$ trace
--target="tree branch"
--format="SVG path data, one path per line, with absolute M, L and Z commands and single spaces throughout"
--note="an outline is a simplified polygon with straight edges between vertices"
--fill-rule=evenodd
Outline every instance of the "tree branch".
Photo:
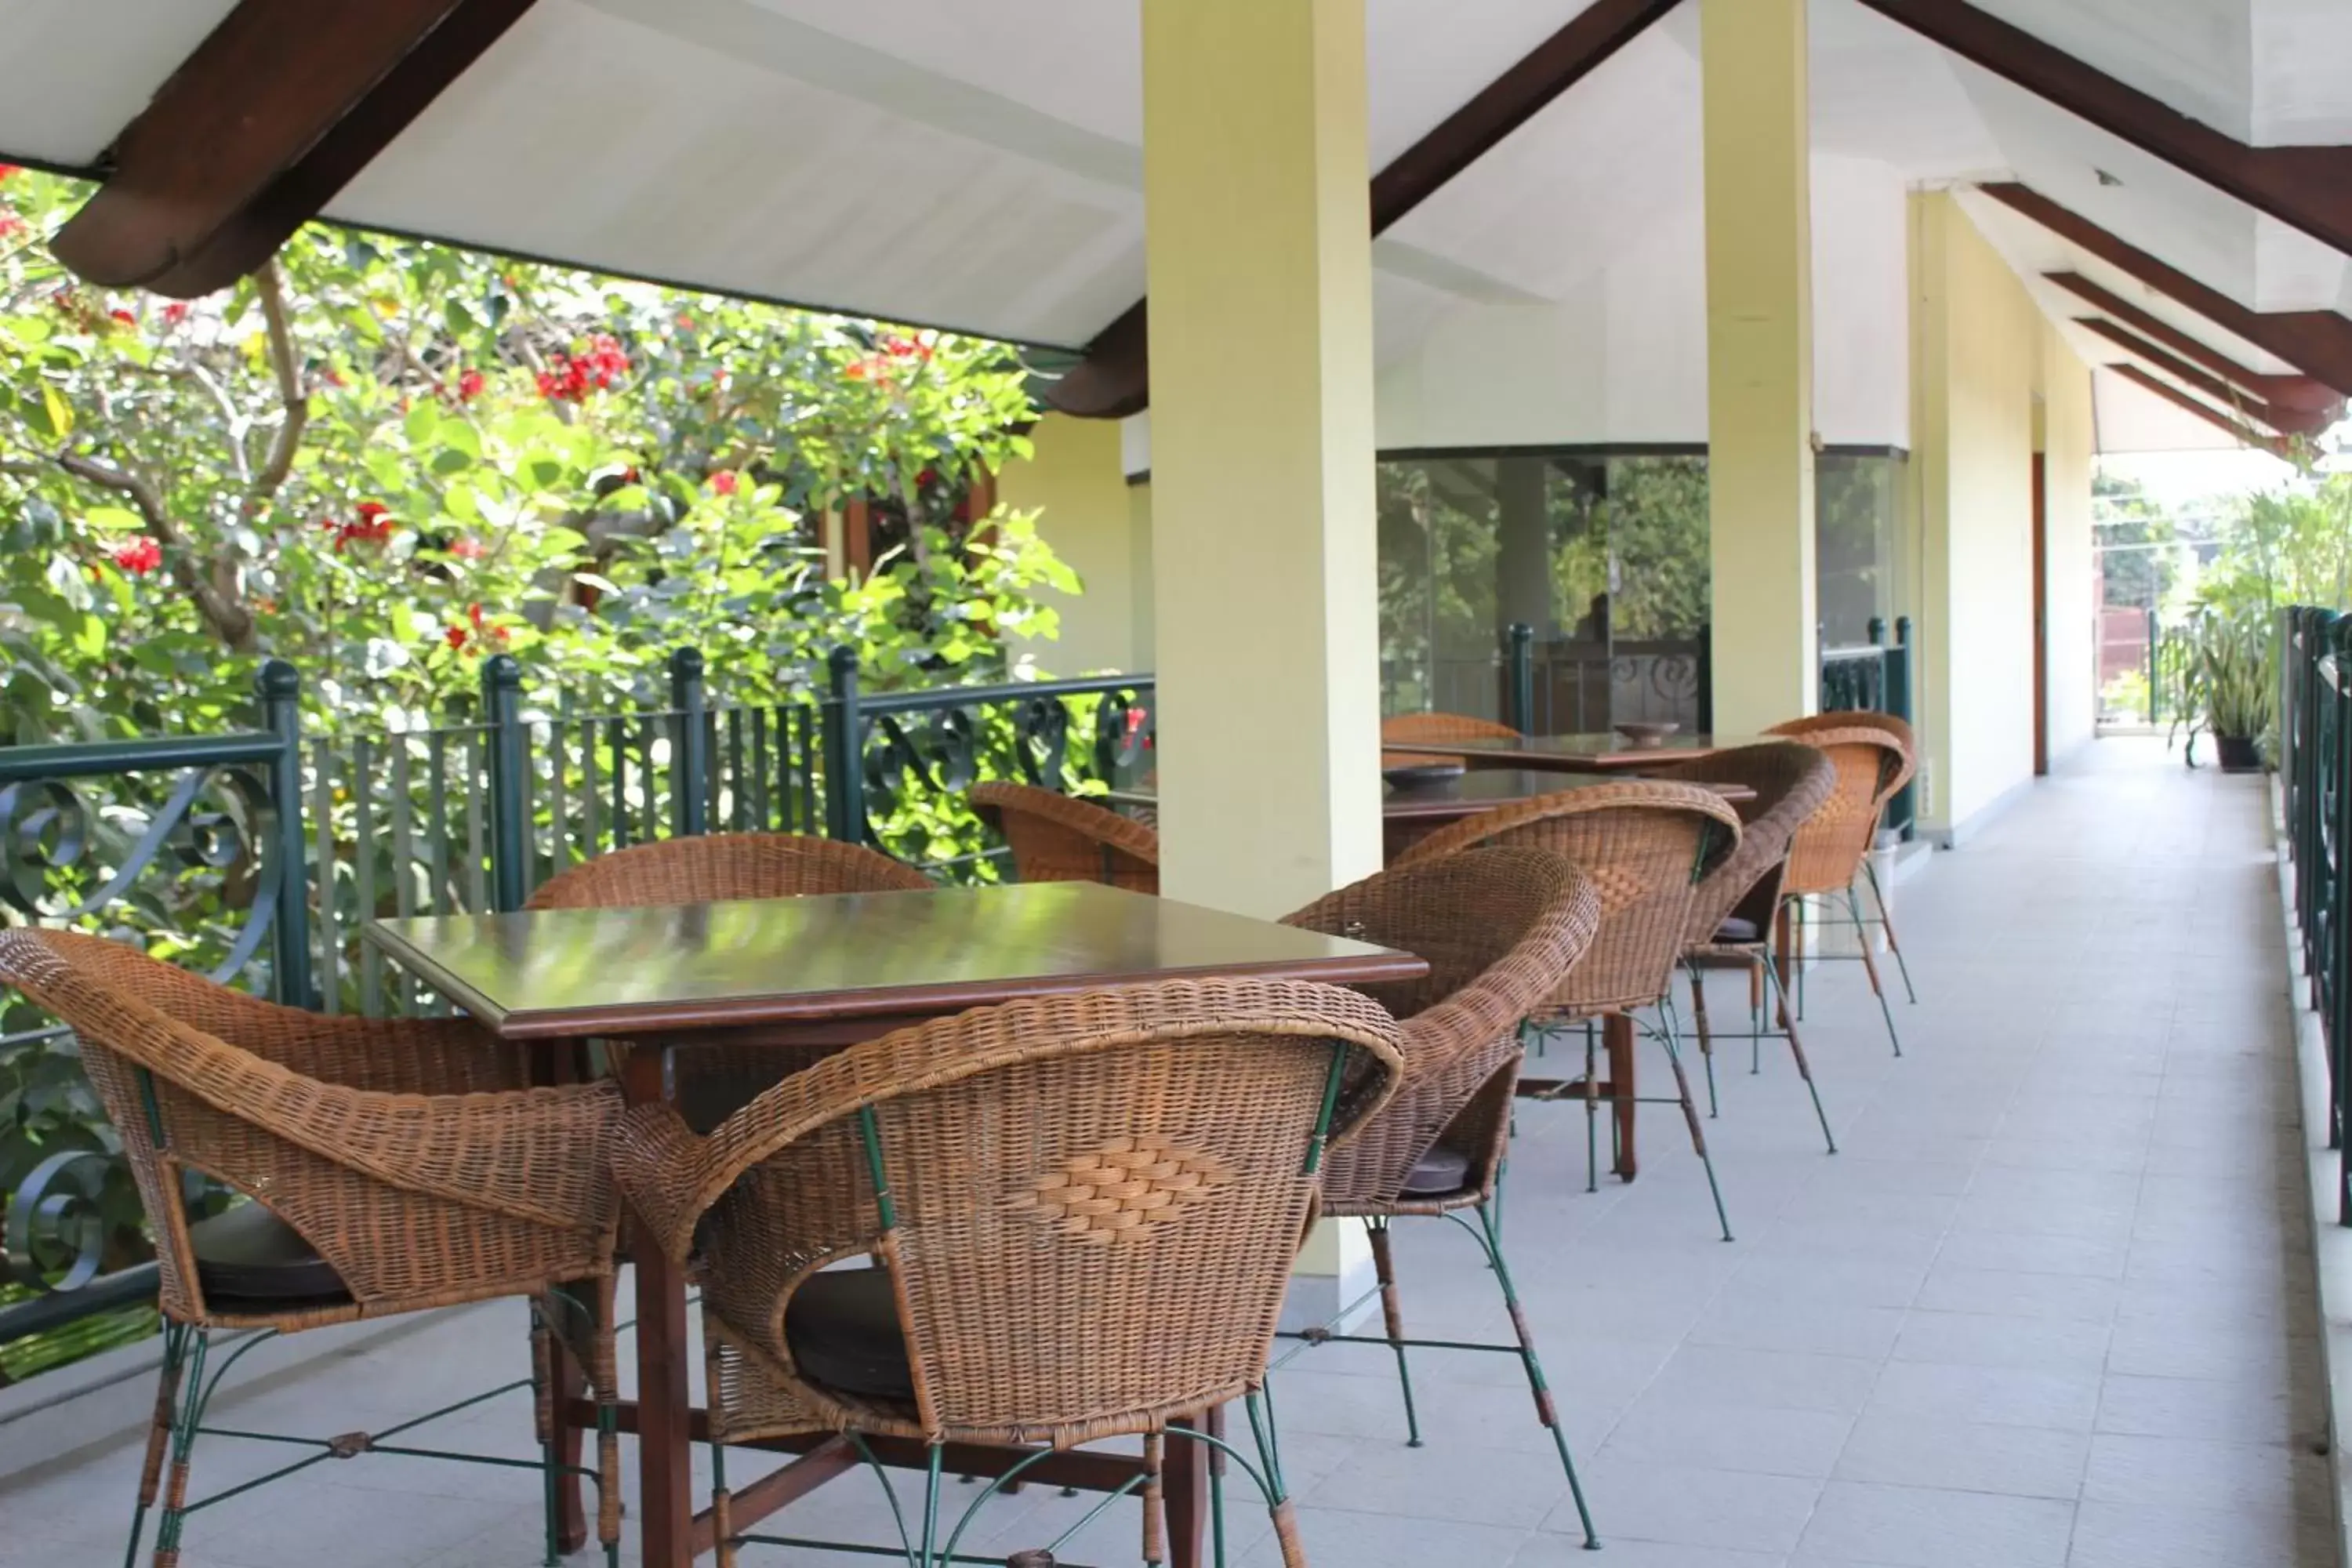
M 257 295 L 266 322 L 268 353 L 286 412 L 263 467 L 253 481 L 244 509 L 248 520 L 268 506 L 289 474 L 308 422 L 307 392 L 295 350 L 280 275 L 274 259 L 254 272 Z
M 207 576 L 156 489 L 145 479 L 120 468 L 62 451 L 52 460 L 68 475 L 126 497 L 142 516 L 150 533 L 171 552 L 167 560 L 173 579 L 190 597 L 205 621 L 230 648 L 243 653 L 254 650 L 255 628 L 252 614 L 233 596 L 223 593 Z

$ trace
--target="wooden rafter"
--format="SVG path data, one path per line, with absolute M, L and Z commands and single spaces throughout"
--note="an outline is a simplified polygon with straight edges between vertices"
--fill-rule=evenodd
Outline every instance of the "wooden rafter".
M 2252 395 L 2172 353 L 2128 328 L 2099 317 L 2075 317 L 2075 324 L 2105 339 L 2194 392 L 2242 412 L 2247 418 L 2284 435 L 2315 436 L 2334 424 L 2341 416 L 2345 405 L 2339 398 L 2330 407 L 2315 410 L 2283 408 Z
M 2237 141 L 1964 0 L 1863 0 L 1864 4 L 1952 52 L 2016 84 L 2100 129 L 2347 254 L 2352 254 L 2352 146 L 2253 147 Z
M 1996 183 L 1979 186 L 1982 192 L 2239 338 L 2296 366 L 2340 395 L 2352 395 L 2352 320 L 2330 310 L 2265 312 L 2253 310 L 2024 185 Z
M 2291 447 L 2285 438 L 2259 430 L 2216 406 L 2137 366 L 2126 363 L 2107 367 L 2116 374 L 2221 429 L 2245 445 L 2284 458 L 2291 458 Z
M 2070 272 L 2044 273 L 2045 280 L 2076 296 L 2105 316 L 2165 346 L 2234 386 L 2279 408 L 2307 412 L 2338 408 L 2344 399 L 2328 387 L 2306 376 L 2257 372 L 2247 368 L 2225 353 L 2080 274 Z
M 317 0 L 240 0 L 116 139 L 104 159 L 105 184 L 55 237 L 55 254 L 79 277 L 110 287 L 140 286 L 183 299 L 210 292 L 253 270 L 328 202 L 530 7 L 532 0 L 383 0 L 329 4 Z
M 1380 172 L 1370 184 L 1371 232 L 1383 233 L 1668 13 L 1680 0 L 1596 0 Z M 1086 417 L 1121 417 L 1141 411 L 1149 403 L 1147 301 L 1138 301 L 1096 336 L 1081 358 L 1046 394 L 1052 404 L 1064 412 Z

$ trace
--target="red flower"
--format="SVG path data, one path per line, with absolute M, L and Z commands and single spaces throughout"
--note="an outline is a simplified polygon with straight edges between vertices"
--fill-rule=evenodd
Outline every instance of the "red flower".
M 118 324 L 127 326 L 137 326 L 137 318 L 134 313 L 126 309 L 118 308 L 109 311 L 109 319 Z
M 19 166 L 6 163 L 0 163 L 0 182 L 4 182 L 16 174 L 21 172 Z
M 162 319 L 166 327 L 174 327 L 184 321 L 191 310 L 189 302 L 174 300 L 165 305 L 162 312 Z
M 454 650 L 464 649 L 468 642 L 468 632 L 464 626 L 452 625 L 445 630 L 444 637 L 448 647 Z
M 341 553 L 348 543 L 383 544 L 390 540 L 396 525 L 386 506 L 379 502 L 368 501 L 356 507 L 356 521 L 345 522 L 331 519 L 321 519 L 319 526 L 333 534 L 333 549 Z
M 344 378 L 331 366 L 325 369 L 322 373 L 323 379 L 330 385 L 340 388 L 346 384 Z
M 486 377 L 479 370 L 468 369 L 459 374 L 457 384 L 457 395 L 461 401 L 470 401 L 479 395 L 486 388 Z
M 740 487 L 739 474 L 731 470 L 721 470 L 711 475 L 708 482 L 709 489 L 719 496 L 731 496 L 737 493 Z
M 0 212 L 0 239 L 9 238 L 25 231 L 27 226 L 20 217 L 9 213 Z
M 159 542 L 152 538 L 143 537 L 117 547 L 110 555 L 117 567 L 130 575 L 142 576 L 159 568 L 163 563 L 163 555 Z
M 676 323 L 678 327 L 686 329 L 692 329 L 695 324 L 694 319 L 689 313 L 680 312 L 676 316 Z
M 488 547 L 479 541 L 470 538 L 458 538 L 449 547 L 450 553 L 458 559 L 470 561 L 482 559 L 488 553 Z
M 619 342 L 608 334 L 597 334 L 589 340 L 586 353 L 567 354 L 551 368 L 537 374 L 538 388 L 542 396 L 551 401 L 582 402 L 589 391 L 610 389 L 626 374 L 630 365 Z
M 482 605 L 476 603 L 469 606 L 468 615 L 472 627 L 478 632 L 483 628 L 485 613 Z

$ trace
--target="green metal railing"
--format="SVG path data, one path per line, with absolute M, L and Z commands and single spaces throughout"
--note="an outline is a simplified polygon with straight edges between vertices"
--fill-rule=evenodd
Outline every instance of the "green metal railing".
M 1822 711 L 1873 711 L 1887 713 L 1909 722 L 1913 721 L 1912 630 L 1908 616 L 1895 619 L 1894 644 L 1886 643 L 1885 621 L 1874 617 L 1868 624 L 1868 644 L 1843 648 L 1825 647 L 1822 649 L 1819 707 Z M 1884 825 L 1907 839 L 1913 836 L 1916 816 L 1915 785 L 1908 784 L 1890 801 Z
M 258 682 L 262 727 L 229 735 L 0 749 L 0 897 L 12 921 L 118 929 L 170 948 L 178 961 L 295 1005 L 381 1016 L 446 1010 L 360 940 L 368 918 L 519 909 L 539 884 L 570 866 L 635 842 L 716 831 L 805 832 L 877 845 L 944 880 L 988 879 L 1004 853 L 961 803 L 970 784 L 999 777 L 1074 791 L 1126 783 L 1150 764 L 1156 691 L 1149 674 L 865 693 L 854 652 L 835 649 L 812 698 L 769 703 L 712 702 L 701 654 L 682 648 L 668 660 L 667 704 L 615 711 L 530 707 L 522 668 L 507 655 L 485 662 L 478 712 L 460 724 L 366 735 L 304 735 L 297 671 L 273 660 Z M 18 1170 L 0 1169 L 5 1199 L 0 1283 L 0 1346 L 153 1299 L 154 1264 L 104 1268 L 129 1190 L 64 1030 L 19 1006 L 0 1019 L 0 1090 L 30 1085 L 82 1110 L 47 1131 L 55 1150 L 17 1138 Z
M 2279 629 L 2280 770 L 2293 877 L 2291 904 L 2298 927 L 2310 1001 L 2322 1027 L 2330 1081 L 2329 1147 L 2338 1150 L 2337 1223 L 2352 1226 L 2352 1149 L 2345 1137 L 2347 1090 L 2352 1089 L 2347 1052 L 2352 1052 L 2352 618 L 2323 608 L 2298 606 L 2283 611 Z

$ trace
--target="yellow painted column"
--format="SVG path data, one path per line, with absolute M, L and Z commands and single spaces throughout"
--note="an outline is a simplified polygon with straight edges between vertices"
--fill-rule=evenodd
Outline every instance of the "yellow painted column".
M 1364 0 L 1143 0 L 1145 161 L 1152 410 L 1152 542 L 1163 895 L 1261 916 L 1281 914 L 1381 866 L 1371 317 Z
M 1745 734 L 1815 710 L 1818 696 L 1816 610 L 1807 0 L 1701 0 L 1708 339 L 1708 417 L 1714 729 L 1720 734 Z

